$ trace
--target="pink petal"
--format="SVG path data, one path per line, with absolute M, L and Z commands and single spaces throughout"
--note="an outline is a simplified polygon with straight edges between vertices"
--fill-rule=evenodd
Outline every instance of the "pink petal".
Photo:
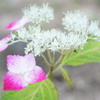
M 0 52 L 4 51 L 8 46 L 8 44 L 6 44 L 1 47 L 0 48 Z
M 22 73 L 30 71 L 34 69 L 36 65 L 35 59 L 33 54 L 29 53 L 31 54 L 29 54 L 25 56 L 13 55 L 15 56 L 11 55 L 8 55 L 7 58 L 7 67 L 10 72 L 17 73 Z
M 9 35 L 5 37 L 1 40 L 0 39 L 0 44 L 4 44 L 8 42 L 9 42 L 11 35 Z
M 9 72 L 5 74 L 4 79 L 4 90 L 16 90 L 17 91 L 23 89 L 28 86 L 28 83 L 24 80 L 23 76 L 22 76 L 19 74 L 14 74 L 10 72 Z
M 28 54 L 24 56 L 27 63 L 28 62 L 29 62 L 28 65 L 28 66 L 32 67 L 30 66 L 36 66 L 36 63 L 34 55 L 31 53 L 29 54 Z
M 8 46 L 8 43 L 6 42 L 9 42 L 11 35 L 9 35 L 5 37 L 1 40 L 0 41 L 0 52 L 4 51 Z
M 16 25 L 20 22 L 20 20 L 16 20 L 16 21 L 10 23 L 6 28 L 7 30 L 16 30 L 15 27 L 16 29 Z
M 46 76 L 44 71 L 43 71 L 41 67 L 37 66 L 36 67 L 36 68 L 30 72 L 25 75 L 24 78 L 26 81 L 26 82 L 30 83 L 30 84 L 39 82 L 45 80 L 46 80 Z
M 11 22 L 6 28 L 8 30 L 14 30 L 15 31 L 23 27 L 26 23 L 30 22 L 30 19 L 27 17 L 23 17 L 22 19 Z

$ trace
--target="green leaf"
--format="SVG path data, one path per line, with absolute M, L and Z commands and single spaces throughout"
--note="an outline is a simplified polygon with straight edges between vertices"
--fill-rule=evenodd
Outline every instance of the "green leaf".
M 64 64 L 71 65 L 75 66 L 80 65 L 91 62 L 100 62 L 100 42 L 92 40 L 88 40 L 88 41 L 87 45 L 86 43 L 83 49 L 81 50 L 77 50 L 77 52 L 73 52 L 69 57 L 67 56 L 64 57 L 63 62 Z
M 69 85 L 73 88 L 73 84 L 72 79 L 71 79 L 69 74 L 68 71 L 62 68 L 61 67 L 61 72 L 64 79 L 67 81 Z
M 29 85 L 28 87 L 22 90 L 18 91 L 5 91 L 4 95 L 2 96 L 1 100 L 58 100 L 58 93 L 56 89 L 54 84 L 48 79 L 34 84 Z

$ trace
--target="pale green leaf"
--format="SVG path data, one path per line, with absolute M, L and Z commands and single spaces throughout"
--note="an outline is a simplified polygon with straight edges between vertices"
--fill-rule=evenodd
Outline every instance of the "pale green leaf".
M 61 67 L 61 72 L 64 79 L 67 81 L 69 85 L 73 88 L 73 84 L 72 79 L 71 79 L 69 74 L 68 71 L 62 68 Z
M 58 100 L 58 93 L 54 84 L 48 79 L 34 84 L 29 85 L 28 87 L 22 90 L 18 91 L 6 91 L 2 97 L 1 100 Z
M 88 44 L 87 42 L 82 50 L 77 50 L 77 51 L 72 53 L 69 57 L 67 56 L 64 57 L 63 62 L 64 64 L 71 65 L 75 66 L 80 65 L 91 62 L 100 62 L 100 42 L 92 40 L 88 40 Z

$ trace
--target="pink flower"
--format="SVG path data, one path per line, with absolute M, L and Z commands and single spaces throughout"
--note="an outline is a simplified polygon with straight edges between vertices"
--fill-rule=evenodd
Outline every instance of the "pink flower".
M 8 43 L 6 42 L 9 42 L 11 35 L 9 35 L 5 37 L 1 40 L 0 41 L 0 52 L 4 51 L 8 46 Z
M 30 53 L 30 54 L 24 56 L 14 55 L 8 55 L 7 58 L 7 67 L 9 71 L 5 74 L 4 79 L 4 90 L 15 90 L 17 91 L 25 88 L 29 85 L 28 84 L 36 83 L 42 81 L 46 79 L 46 76 L 41 67 L 37 66 L 36 65 L 35 59 L 33 55 L 33 54 Z
M 14 30 L 15 31 L 23 27 L 26 23 L 30 22 L 30 19 L 27 17 L 22 17 L 22 19 L 17 20 L 9 24 L 6 28 L 8 30 Z

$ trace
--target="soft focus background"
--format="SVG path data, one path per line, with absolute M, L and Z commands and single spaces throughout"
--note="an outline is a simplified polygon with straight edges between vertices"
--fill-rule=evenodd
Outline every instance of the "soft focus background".
M 55 20 L 51 21 L 51 23 L 50 24 L 46 24 L 46 28 L 58 28 L 62 30 L 63 30 L 63 26 L 61 24 L 61 19 L 63 16 L 62 12 L 66 12 L 68 10 L 75 10 L 79 9 L 83 12 L 85 13 L 91 18 L 95 20 L 100 20 L 100 0 L 0 0 L 0 39 L 2 39 L 2 38 L 10 33 L 10 31 L 5 30 L 6 25 L 13 21 L 22 17 L 22 8 L 23 8 L 35 3 L 39 5 L 42 5 L 42 3 L 47 3 L 47 1 L 50 5 L 50 6 L 54 8 L 55 18 Z M 62 78 L 60 73 L 59 72 L 55 75 L 53 80 L 56 85 L 59 92 L 59 100 L 100 100 L 100 64 L 96 63 L 90 63 L 92 64 L 87 64 L 80 66 L 75 67 L 71 66 L 65 66 L 69 72 L 74 84 L 74 86 L 73 91 L 70 87 Z M 6 56 L 12 54 L 24 55 L 23 49 L 25 45 L 26 44 L 20 43 L 16 43 L 18 44 L 15 44 L 6 49 L 4 52 L 0 53 L 0 95 L 2 95 L 3 79 L 3 75 L 7 72 L 6 63 Z M 37 64 L 41 66 L 43 66 L 44 70 L 47 71 L 45 66 L 44 63 L 41 58 L 37 57 Z

